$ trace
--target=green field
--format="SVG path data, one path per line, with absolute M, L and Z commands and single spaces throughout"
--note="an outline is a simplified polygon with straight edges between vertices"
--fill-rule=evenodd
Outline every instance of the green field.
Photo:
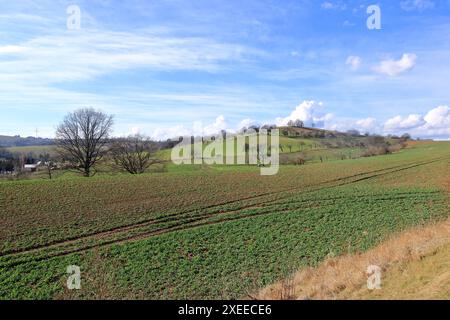
M 29 154 L 33 154 L 37 155 L 47 153 L 51 154 L 55 154 L 56 152 L 56 147 L 51 145 L 46 145 L 48 146 L 35 146 L 15 147 L 11 147 L 6 149 L 12 153 L 16 153 L 25 155 Z
M 289 274 L 301 266 L 315 265 L 331 255 L 368 250 L 393 233 L 413 226 L 445 218 L 449 216 L 450 158 L 450 143 L 419 143 L 392 155 L 311 164 L 307 166 L 282 166 L 277 176 L 260 176 L 258 168 L 249 166 L 193 166 L 171 167 L 169 172 L 145 174 L 141 176 L 117 175 L 100 175 L 92 178 L 70 177 L 52 180 L 5 181 L 0 183 L 0 298 L 41 299 L 66 298 L 196 299 L 241 298 Z M 74 291 L 65 290 L 66 268 L 70 265 L 79 265 L 82 272 L 82 289 Z

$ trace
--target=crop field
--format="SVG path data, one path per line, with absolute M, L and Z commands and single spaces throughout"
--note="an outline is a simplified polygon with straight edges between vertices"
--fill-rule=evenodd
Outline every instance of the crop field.
M 153 173 L 140 176 L 98 176 L 89 179 L 74 177 L 63 179 L 0 182 L 0 298 L 81 299 L 103 298 L 185 299 L 241 298 L 289 274 L 301 266 L 316 265 L 328 256 L 368 250 L 393 233 L 414 226 L 449 217 L 450 208 L 450 143 L 429 142 L 415 145 L 391 155 L 297 166 L 283 166 L 277 176 L 259 176 L 259 168 L 247 166 L 189 166 L 163 173 Z M 72 291 L 65 290 L 66 269 L 70 265 L 79 265 L 82 272 L 82 290 Z
M 51 154 L 55 154 L 56 152 L 56 147 L 51 145 L 48 145 L 44 146 L 31 146 L 17 147 L 13 147 L 7 148 L 7 150 L 13 153 L 22 154 L 26 155 L 27 154 L 33 154 L 37 155 L 47 153 Z

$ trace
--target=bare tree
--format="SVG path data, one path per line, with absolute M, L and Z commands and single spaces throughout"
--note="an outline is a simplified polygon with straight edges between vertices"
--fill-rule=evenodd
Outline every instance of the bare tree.
M 159 149 L 158 144 L 148 138 L 138 135 L 137 135 L 126 138 L 119 138 L 114 141 L 110 150 L 115 163 L 121 169 L 131 174 L 142 174 L 151 166 L 157 163 L 162 163 L 163 161 L 154 157 L 155 152 Z
M 52 178 L 52 171 L 54 170 L 55 162 L 55 158 L 51 155 L 48 153 L 44 153 L 46 154 L 42 155 L 41 160 L 42 161 L 45 168 L 48 176 L 51 181 Z
M 289 120 L 287 124 L 287 126 L 292 127 L 303 128 L 304 126 L 304 122 L 302 120 L 298 119 L 294 120 Z
M 83 108 L 67 115 L 62 123 L 58 127 L 56 133 L 56 143 L 63 158 L 69 161 L 75 169 L 83 173 L 85 177 L 91 176 L 95 165 L 101 160 L 106 153 L 106 148 L 113 123 L 113 116 L 105 114 L 92 108 Z
M 295 120 L 293 125 L 294 127 L 303 128 L 304 126 L 304 122 L 302 120 L 298 119 L 296 120 Z

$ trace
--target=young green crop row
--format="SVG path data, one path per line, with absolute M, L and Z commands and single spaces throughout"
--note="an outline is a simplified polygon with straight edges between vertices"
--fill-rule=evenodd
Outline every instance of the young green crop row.
M 410 164 L 398 166 L 392 166 L 366 172 L 356 170 L 350 175 L 345 176 L 341 170 L 336 179 L 328 180 L 308 180 L 294 181 L 292 173 L 290 179 L 282 180 L 291 184 L 277 185 L 278 189 L 265 185 L 259 185 L 246 195 L 241 193 L 240 197 L 230 197 L 230 190 L 225 187 L 215 196 L 201 189 L 210 185 L 206 184 L 199 188 L 186 192 L 186 198 L 179 196 L 174 199 L 169 196 L 164 197 L 174 200 L 179 200 L 185 204 L 184 208 L 167 210 L 156 201 L 161 198 L 155 197 L 150 201 L 139 197 L 137 203 L 123 200 L 123 193 L 106 205 L 104 201 L 95 201 L 89 193 L 87 197 L 64 199 L 69 205 L 66 210 L 72 210 L 73 215 L 69 216 L 63 209 L 67 205 L 58 203 L 61 207 L 46 203 L 53 211 L 48 220 L 44 219 L 46 214 L 38 213 L 42 219 L 29 221 L 23 213 L 16 222 L 16 227 L 23 222 L 22 234 L 10 233 L 3 243 L 3 255 L 37 249 L 44 247 L 68 243 L 75 251 L 78 245 L 83 248 L 95 245 L 97 238 L 101 239 L 102 243 L 125 240 L 171 228 L 180 229 L 186 225 L 208 223 L 208 219 L 216 215 L 223 216 L 227 213 L 254 207 L 259 207 L 278 201 L 288 200 L 297 194 L 309 196 L 310 192 L 329 188 L 338 185 L 356 182 L 360 179 L 370 178 L 376 175 L 389 175 L 396 171 L 410 168 Z M 134 205 L 139 205 L 142 214 L 130 209 Z M 73 205 L 81 200 L 85 200 L 84 207 Z M 100 204 L 104 205 L 112 211 L 106 213 Z M 33 223 L 44 224 L 43 228 L 34 226 Z M 20 206 L 12 208 L 13 212 L 20 211 Z M 65 252 L 64 248 L 58 247 L 56 252 Z M 214 199 L 211 205 L 207 205 L 210 198 Z M 138 189 L 143 195 L 146 189 Z M 153 208 L 162 211 L 152 213 Z M 130 189 L 134 185 L 123 185 Z M 208 180 L 201 178 L 210 184 L 212 179 Z M 127 209 L 131 211 L 123 211 L 119 208 Z M 135 193 L 128 196 L 137 197 Z M 217 195 L 229 197 L 224 199 Z M 12 213 L 8 218 L 15 217 Z M 113 223 L 114 218 L 119 219 Z M 90 200 L 93 204 L 89 205 Z
M 299 197 L 296 201 L 279 202 L 260 208 L 254 208 L 234 213 L 234 219 L 219 223 L 221 218 L 214 216 L 215 222 L 201 227 L 186 229 L 132 242 L 35 262 L 31 261 L 11 268 L 0 266 L 0 298 L 50 298 L 72 294 L 80 298 L 93 298 L 106 293 L 112 297 L 121 297 L 158 299 L 175 298 L 239 298 L 259 287 L 270 283 L 301 266 L 316 264 L 328 255 L 337 255 L 348 251 L 365 250 L 375 245 L 390 233 L 410 226 L 445 217 L 448 212 L 448 198 L 441 192 L 406 189 L 383 191 L 378 188 L 367 187 L 356 191 L 353 187 L 336 190 L 335 197 L 326 192 L 314 194 L 316 200 Z M 85 286 L 79 292 L 68 292 L 64 290 L 65 269 L 70 263 L 81 266 Z M 103 277 L 104 281 L 100 284 L 94 280 Z

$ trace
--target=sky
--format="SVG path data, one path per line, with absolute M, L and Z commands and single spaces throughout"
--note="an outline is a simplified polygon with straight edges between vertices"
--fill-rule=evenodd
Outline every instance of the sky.
M 407 132 L 419 138 L 450 139 L 450 0 L 402 0 L 398 1 L 308 0 L 126 0 L 28 0 L 12 1 L 0 0 L 0 135 L 42 136 L 53 137 L 56 127 L 67 113 L 83 107 L 92 107 L 115 116 L 114 136 L 122 136 L 139 133 L 162 139 L 189 134 L 212 134 L 223 129 L 233 131 L 254 124 L 285 124 L 290 120 L 301 119 L 308 125 L 343 131 L 352 129 L 379 134 L 401 134 Z M 369 7 L 374 5 L 380 10 L 379 19 Z M 372 28 L 374 21 L 380 22 L 379 28 Z

